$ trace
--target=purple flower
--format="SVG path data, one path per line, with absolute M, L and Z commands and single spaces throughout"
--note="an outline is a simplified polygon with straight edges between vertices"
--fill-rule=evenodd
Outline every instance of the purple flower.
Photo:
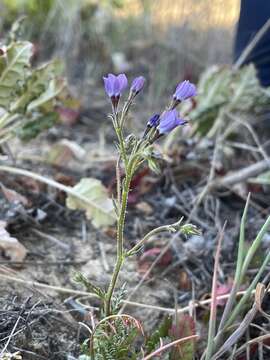
M 132 93 L 135 93 L 136 95 L 141 91 L 143 87 L 145 82 L 145 78 L 142 76 L 138 76 L 140 77 L 136 77 L 133 81 L 130 89 Z
M 160 115 L 159 114 L 155 114 L 148 120 L 147 124 L 143 137 L 143 138 L 147 138 L 146 137 L 152 128 L 156 129 L 159 124 Z
M 153 127 L 157 127 L 159 123 L 160 115 L 158 114 L 153 115 L 149 120 L 148 119 L 147 126 L 151 128 Z
M 182 82 L 178 84 L 178 85 L 173 96 L 173 99 L 180 102 L 189 98 L 197 95 L 197 93 L 196 86 L 188 81 L 189 80 L 186 80 Z
M 108 76 L 107 77 L 103 77 L 104 82 L 105 90 L 108 96 L 111 98 L 116 97 L 114 98 L 119 98 L 129 83 L 125 74 L 113 75 L 115 74 L 108 74 Z
M 168 133 L 178 126 L 186 124 L 187 122 L 179 117 L 177 112 L 174 108 L 174 110 L 170 110 L 166 111 L 161 115 L 160 122 L 157 128 L 158 130 L 159 135 L 167 134 Z

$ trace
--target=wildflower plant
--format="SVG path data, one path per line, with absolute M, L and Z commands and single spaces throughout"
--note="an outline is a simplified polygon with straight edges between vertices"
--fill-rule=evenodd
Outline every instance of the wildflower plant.
M 130 250 L 126 250 L 124 244 L 124 229 L 128 198 L 131 181 L 135 173 L 143 162 L 147 160 L 151 163 L 155 163 L 155 159 L 153 155 L 153 143 L 162 136 L 168 134 L 175 128 L 186 124 L 186 121 L 180 117 L 176 109 L 177 105 L 182 101 L 196 95 L 196 90 L 195 86 L 187 81 L 180 83 L 177 87 L 171 103 L 163 112 L 161 115 L 155 113 L 146 124 L 144 135 L 140 139 L 133 136 L 125 138 L 124 131 L 125 122 L 129 114 L 129 111 L 134 102 L 135 98 L 143 89 L 145 82 L 144 76 L 140 76 L 134 79 L 130 88 L 128 97 L 121 110 L 119 107 L 119 103 L 124 91 L 128 85 L 128 81 L 125 74 L 116 75 L 110 74 L 104 78 L 105 91 L 111 101 L 112 107 L 112 113 L 110 116 L 117 138 L 117 146 L 119 154 L 116 171 L 117 177 L 117 199 L 115 202 L 115 207 L 117 215 L 117 259 L 112 277 L 108 288 L 104 297 L 104 312 L 105 316 L 110 316 L 113 310 L 111 306 L 112 298 L 117 282 L 120 271 L 125 259 L 139 251 L 149 236 L 145 237 Z M 172 225 L 158 228 L 152 231 L 151 234 L 169 230 L 179 231 L 181 227 L 181 222 Z M 120 166 L 122 166 L 124 171 L 124 179 L 121 183 L 120 172 Z
M 100 298 L 102 303 L 101 310 L 101 320 L 103 332 L 107 329 L 106 320 L 115 319 L 114 324 L 122 322 L 126 315 L 122 314 L 117 314 L 119 307 L 119 297 L 117 289 L 119 274 L 126 259 L 132 256 L 142 249 L 146 241 L 152 236 L 165 231 L 173 232 L 177 232 L 183 229 L 183 233 L 189 234 L 189 227 L 192 234 L 198 230 L 192 225 L 182 224 L 182 219 L 173 224 L 161 226 L 152 230 L 130 249 L 126 249 L 124 234 L 126 215 L 131 182 L 134 175 L 140 166 L 146 161 L 151 169 L 157 169 L 156 161 L 153 149 L 153 145 L 160 137 L 165 136 L 178 126 L 183 126 L 188 122 L 179 115 L 177 108 L 179 103 L 197 94 L 195 86 L 188 81 L 184 81 L 178 85 L 170 103 L 164 111 L 154 115 L 146 122 L 144 134 L 140 137 L 125 134 L 125 123 L 129 115 L 130 108 L 134 103 L 135 99 L 143 90 L 145 83 L 145 78 L 142 76 L 137 77 L 132 81 L 126 101 L 125 101 L 121 107 L 123 95 L 128 86 L 128 80 L 125 74 L 113 75 L 115 74 L 109 74 L 103 78 L 105 91 L 109 98 L 112 106 L 112 113 L 108 116 L 111 120 L 117 139 L 117 144 L 118 158 L 116 166 L 116 176 L 117 182 L 116 191 L 117 195 L 114 204 L 117 221 L 117 256 L 113 272 L 109 283 L 107 289 L 101 289 L 94 285 L 90 284 L 88 280 L 81 274 L 77 275 L 77 280 L 82 283 L 92 292 L 93 292 Z M 90 344 L 90 354 L 93 358 L 100 353 L 100 344 L 92 334 Z M 136 323 L 131 321 L 132 334 L 137 327 Z M 123 340 L 119 339 L 119 344 Z M 123 178 L 120 174 L 124 173 Z M 125 293 L 120 290 L 121 294 Z M 131 335 L 131 339 L 135 338 Z

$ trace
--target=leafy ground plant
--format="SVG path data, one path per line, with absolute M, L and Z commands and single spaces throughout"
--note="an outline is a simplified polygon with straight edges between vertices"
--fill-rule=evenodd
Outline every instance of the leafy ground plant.
M 11 30 L 10 38 L 5 44 L 1 44 L 0 49 L 0 146 L 15 136 L 19 136 L 23 140 L 29 140 L 35 137 L 42 131 L 49 128 L 54 125 L 58 118 L 58 114 L 55 110 L 55 106 L 61 104 L 60 98 L 64 91 L 65 87 L 65 80 L 61 77 L 62 67 L 59 61 L 55 60 L 39 66 L 35 68 L 31 65 L 31 60 L 34 50 L 33 44 L 27 41 L 16 40 Z

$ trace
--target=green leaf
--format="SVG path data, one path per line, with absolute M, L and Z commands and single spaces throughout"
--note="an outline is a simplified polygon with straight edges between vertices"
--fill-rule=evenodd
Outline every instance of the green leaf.
M 74 186 L 73 190 L 80 195 L 86 198 L 88 202 L 84 202 L 84 201 L 74 197 L 72 195 L 68 195 L 66 202 L 67 207 L 74 210 L 84 210 L 88 219 L 91 220 L 93 225 L 97 228 L 107 227 L 114 224 L 116 220 L 116 217 L 114 209 L 113 201 L 108 197 L 106 188 L 102 185 L 101 181 L 93 178 L 82 178 L 79 183 Z
M 147 159 L 148 163 L 148 168 L 149 166 L 150 170 L 157 174 L 160 174 L 161 170 L 159 164 L 157 160 L 153 158 L 149 158 Z
M 166 316 L 160 325 L 158 329 L 153 332 L 147 340 L 145 346 L 147 353 L 150 353 L 156 349 L 156 347 L 160 345 L 160 341 L 161 337 L 163 339 L 169 337 L 169 332 L 172 326 L 172 317 L 168 316 Z
M 105 297 L 105 292 L 99 287 L 91 283 L 82 273 L 79 272 L 75 274 L 74 281 L 83 285 L 87 290 L 87 291 L 95 293 L 100 299 L 104 299 Z
M 59 61 L 55 60 L 51 62 L 41 65 L 39 68 L 32 70 L 32 72 L 26 80 L 22 89 L 22 93 L 17 99 L 12 106 L 12 110 L 21 113 L 30 112 L 51 100 L 57 96 L 63 90 L 65 86 L 65 82 L 61 79 L 56 78 L 61 74 L 62 70 Z
M 38 135 L 44 130 L 46 130 L 50 128 L 57 122 L 58 118 L 58 114 L 53 112 L 52 113 L 44 114 L 39 114 L 36 116 L 31 117 L 31 119 L 24 124 L 18 131 L 18 135 L 20 139 L 24 141 L 28 141 L 34 138 Z
M 14 100 L 14 96 L 27 76 L 29 75 L 30 59 L 32 55 L 32 43 L 25 41 L 23 42 L 19 42 L 13 43 L 6 48 L 6 52 L 0 56 L 0 106 L 8 110 L 11 104 Z

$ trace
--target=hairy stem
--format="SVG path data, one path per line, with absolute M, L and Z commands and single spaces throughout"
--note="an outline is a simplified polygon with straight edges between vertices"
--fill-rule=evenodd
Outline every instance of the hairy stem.
M 168 225 L 161 226 L 152 230 L 145 235 L 135 246 L 126 253 L 126 256 L 130 256 L 137 252 L 147 241 L 149 239 L 154 235 L 159 234 L 159 233 L 168 231 L 175 232 L 178 230 L 183 219 L 182 217 L 180 220 L 172 224 Z
M 127 170 L 128 164 L 128 160 L 126 152 L 125 143 L 123 133 L 121 128 L 118 124 L 115 128 L 115 130 L 118 140 L 119 145 L 119 149 L 120 155 L 124 163 L 125 170 Z
M 127 204 L 129 190 L 130 186 L 131 178 L 131 174 L 127 174 L 124 183 L 122 191 L 122 195 L 120 211 L 117 227 L 117 259 L 111 280 L 105 298 L 105 316 L 109 316 L 111 313 L 111 300 L 117 281 L 124 259 L 124 231 L 125 219 Z
M 112 277 L 105 297 L 104 306 L 105 316 L 111 316 L 111 301 L 113 294 L 114 290 L 116 286 L 119 274 L 125 258 L 124 249 L 124 231 L 126 211 L 127 207 L 128 195 L 129 193 L 131 180 L 135 170 L 136 170 L 136 157 L 132 157 L 128 158 L 126 151 L 122 129 L 118 124 L 116 118 L 115 123 L 115 131 L 118 138 L 120 155 L 124 163 L 125 173 L 125 178 L 122 190 L 121 197 L 120 211 L 118 216 L 117 229 L 117 258 Z M 121 192 L 120 184 L 118 184 L 118 194 Z M 120 181 L 118 176 L 117 182 Z

